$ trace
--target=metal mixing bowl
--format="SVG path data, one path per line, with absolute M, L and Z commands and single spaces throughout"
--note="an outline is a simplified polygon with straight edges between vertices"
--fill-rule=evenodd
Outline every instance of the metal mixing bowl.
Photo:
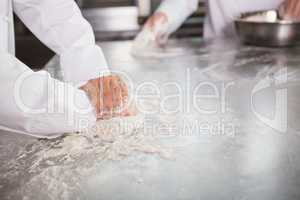
M 261 46 L 277 47 L 294 46 L 300 44 L 300 21 L 289 21 L 280 19 L 277 11 L 273 10 L 267 11 L 251 12 L 242 14 L 239 18 L 235 20 L 235 24 L 237 32 L 240 38 L 244 43 L 252 45 Z

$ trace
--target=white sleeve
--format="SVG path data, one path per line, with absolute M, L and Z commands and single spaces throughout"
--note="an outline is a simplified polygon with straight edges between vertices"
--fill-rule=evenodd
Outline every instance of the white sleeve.
M 199 2 L 199 0 L 164 0 L 159 7 L 156 12 L 161 12 L 165 13 L 168 17 L 169 22 L 169 26 L 168 30 L 170 34 L 171 33 L 177 30 L 182 24 L 191 14 L 197 10 Z
M 98 77 L 108 72 L 107 63 L 101 49 L 95 43 L 95 38 L 91 26 L 83 17 L 76 3 L 72 0 L 13 0 L 14 11 L 32 32 L 46 45 L 60 56 L 61 64 L 65 79 L 65 80 L 75 84 L 84 82 L 91 79 Z
M 46 71 L 34 72 L 10 54 L 4 53 L 0 53 L 0 92 L 1 96 L 0 103 L 0 129 L 34 136 L 44 138 L 52 138 L 60 135 L 66 133 L 84 130 L 87 126 L 92 125 L 96 122 L 96 118 L 88 98 L 84 92 L 70 85 L 51 78 Z

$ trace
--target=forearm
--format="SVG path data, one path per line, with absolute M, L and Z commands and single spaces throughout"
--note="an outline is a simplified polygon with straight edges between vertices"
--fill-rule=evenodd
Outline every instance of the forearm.
M 164 0 L 159 7 L 156 12 L 162 12 L 166 14 L 168 18 L 169 28 L 169 33 L 171 33 L 177 30 L 182 24 L 191 14 L 197 10 L 198 6 L 199 0 Z
M 83 130 L 88 125 L 95 123 L 96 119 L 93 109 L 87 97 L 84 92 L 67 84 L 51 78 L 46 71 L 34 72 L 25 65 L 19 61 L 12 55 L 0 53 L 0 92 L 2 96 L 0 106 L 0 116 L 1 120 L 0 124 L 0 128 L 11 131 L 43 138 L 57 137 L 67 132 L 73 132 Z
M 82 16 L 80 11 L 74 1 L 70 0 L 13 0 L 14 4 L 14 10 L 17 15 L 34 34 L 44 43 L 50 48 L 58 54 L 61 54 L 73 48 L 95 44 L 94 36 L 90 25 Z
M 100 47 L 96 46 L 93 31 L 89 23 L 83 18 L 79 8 L 73 0 L 14 0 L 14 8 L 16 13 L 32 32 L 45 44 L 59 55 L 61 59 L 61 64 L 66 80 L 76 84 L 99 76 L 103 71 L 107 71 L 107 64 Z

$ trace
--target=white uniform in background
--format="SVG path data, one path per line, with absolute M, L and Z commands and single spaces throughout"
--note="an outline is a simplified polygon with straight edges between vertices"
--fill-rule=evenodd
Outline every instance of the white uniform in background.
M 234 24 L 234 19 L 240 15 L 241 13 L 262 10 L 278 9 L 280 5 L 285 0 L 207 0 L 208 6 L 207 8 L 208 14 L 207 18 L 205 19 L 204 36 L 208 38 L 220 35 L 229 36 L 235 36 L 236 34 Z
M 234 18 L 238 16 L 244 12 L 248 12 L 260 10 L 277 9 L 284 0 L 206 0 L 207 11 L 207 15 L 205 20 L 204 33 L 204 38 L 210 38 L 218 36 L 231 36 L 235 35 L 235 32 L 233 22 Z M 199 0 L 164 0 L 160 6 L 157 11 L 163 12 L 168 15 L 169 24 L 168 29 L 168 33 L 172 33 L 181 26 L 185 19 L 198 9 Z
M 54 137 L 66 132 L 78 131 L 83 127 L 83 123 L 94 123 L 96 119 L 88 99 L 84 92 L 76 88 L 89 80 L 100 76 L 100 72 L 107 71 L 107 66 L 106 61 L 100 48 L 95 45 L 95 41 L 92 29 L 89 23 L 83 18 L 79 9 L 73 0 L 0 0 L 0 129 L 42 137 Z M 34 72 L 24 64 L 14 57 L 14 46 L 13 11 L 40 40 L 60 56 L 61 65 L 65 79 L 69 84 L 58 81 L 50 77 L 46 71 Z M 90 107 L 90 109 L 83 111 L 78 109 Z

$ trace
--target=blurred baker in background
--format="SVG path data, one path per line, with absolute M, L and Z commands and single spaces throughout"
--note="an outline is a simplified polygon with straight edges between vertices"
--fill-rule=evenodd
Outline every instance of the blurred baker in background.
M 105 117 L 112 117 L 113 110 L 121 105 L 127 97 L 127 88 L 121 78 L 115 75 L 111 75 L 101 49 L 95 43 L 94 35 L 90 24 L 83 18 L 79 9 L 73 0 L 0 0 L 0 96 L 0 129 L 41 137 L 55 137 L 67 132 L 79 131 L 87 125 Z M 54 79 L 45 71 L 34 72 L 14 56 L 14 48 L 13 11 L 40 40 L 59 55 L 65 83 Z M 128 110 L 120 113 L 120 115 L 129 115 Z
M 256 11 L 260 10 L 279 9 L 282 17 L 290 19 L 298 18 L 300 15 L 300 0 L 232 0 L 206 0 L 207 14 L 204 25 L 204 38 L 208 39 L 216 37 L 231 37 L 236 35 L 233 20 L 242 13 Z M 190 15 L 198 9 L 199 0 L 164 0 L 156 11 L 148 20 L 144 26 L 142 31 L 136 39 L 135 46 L 149 46 L 154 45 L 159 47 L 165 45 L 170 35 L 177 30 Z

